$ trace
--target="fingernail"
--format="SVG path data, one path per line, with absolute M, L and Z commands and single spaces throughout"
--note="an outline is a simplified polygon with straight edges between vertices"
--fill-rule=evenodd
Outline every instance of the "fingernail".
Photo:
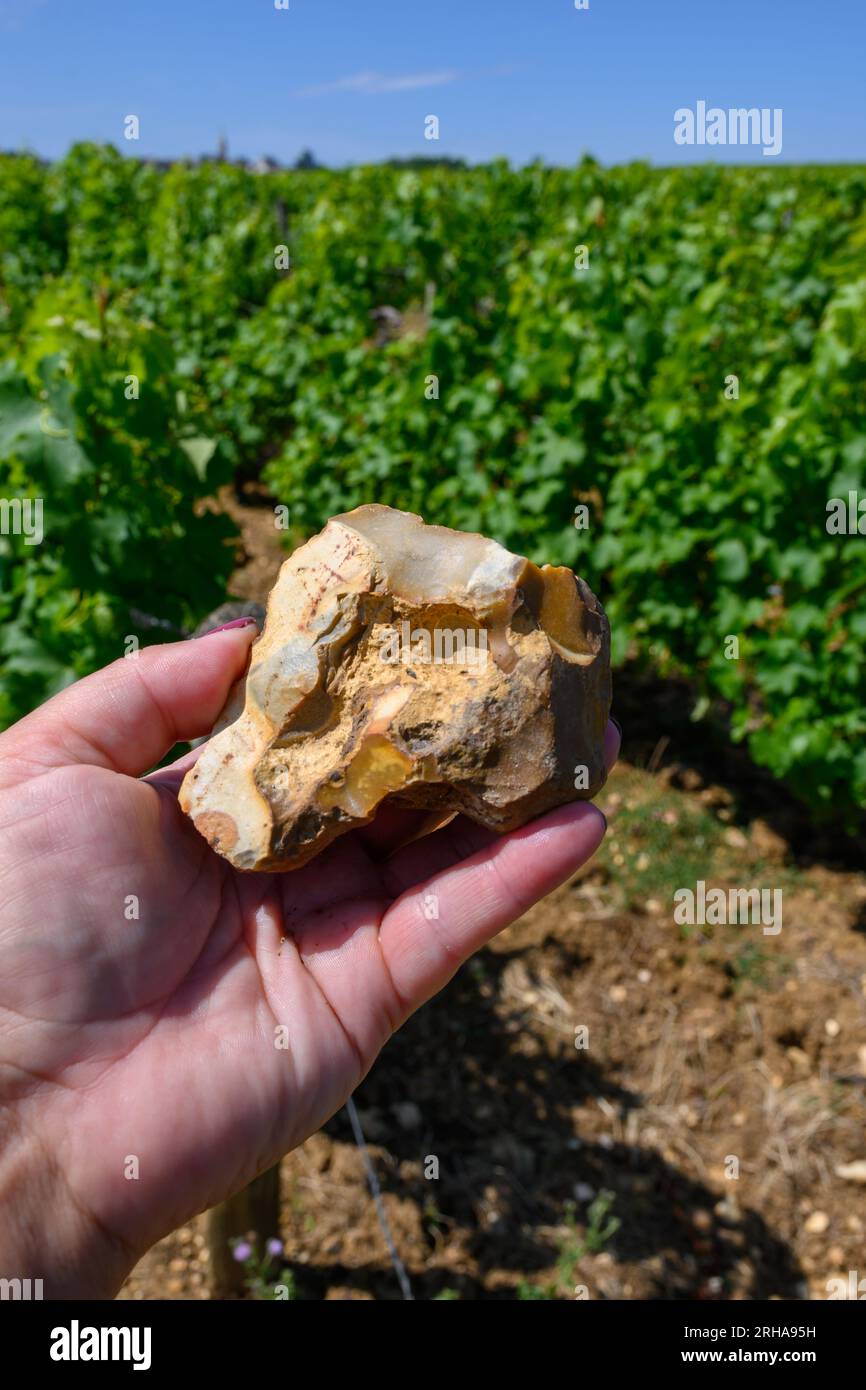
M 611 722 L 614 724 L 619 733 L 621 742 L 623 737 L 623 729 L 621 724 L 619 720 L 612 714 L 609 717 Z
M 251 625 L 257 628 L 258 626 L 256 619 L 251 616 L 247 616 L 238 618 L 230 622 L 210 630 L 200 635 L 202 637 L 225 631 L 232 629 L 247 627 Z
M 600 807 L 596 805 L 595 809 L 601 817 L 604 823 L 605 834 L 607 833 L 608 825 L 608 821 L 605 813 Z

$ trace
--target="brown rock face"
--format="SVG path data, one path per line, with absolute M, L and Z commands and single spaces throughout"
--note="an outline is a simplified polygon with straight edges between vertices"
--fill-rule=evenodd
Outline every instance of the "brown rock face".
M 235 687 L 207 745 L 181 787 L 180 805 L 213 847 L 241 870 L 280 870 L 301 866 L 340 834 L 371 820 L 384 801 L 447 814 L 456 810 L 494 831 L 510 831 L 553 806 L 595 795 L 605 780 L 603 740 L 610 704 L 609 627 L 603 610 L 588 587 L 567 568 L 539 567 L 479 535 L 426 525 L 418 516 L 371 504 L 336 517 L 285 562 L 269 599 L 264 631 L 254 645 L 247 677 Z

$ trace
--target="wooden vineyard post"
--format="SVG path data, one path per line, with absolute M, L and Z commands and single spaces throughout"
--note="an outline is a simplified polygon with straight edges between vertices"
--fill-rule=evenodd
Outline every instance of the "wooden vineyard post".
M 256 1253 L 261 1257 L 268 1239 L 279 1236 L 280 1169 L 278 1164 L 263 1173 L 239 1193 L 211 1210 L 207 1219 L 207 1242 L 209 1254 L 211 1296 L 216 1299 L 243 1295 L 246 1272 L 243 1263 L 234 1260 L 231 1241 L 249 1238 L 254 1231 Z

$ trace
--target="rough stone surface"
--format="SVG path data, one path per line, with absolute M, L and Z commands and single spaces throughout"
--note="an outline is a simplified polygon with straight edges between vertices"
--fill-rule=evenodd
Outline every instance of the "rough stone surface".
M 207 745 L 181 787 L 181 805 L 210 844 L 240 870 L 279 870 L 301 866 L 343 832 L 370 821 L 384 800 L 441 814 L 458 811 L 496 832 L 510 831 L 553 806 L 595 795 L 605 780 L 603 740 L 610 704 L 609 627 L 603 610 L 588 587 L 567 568 L 538 567 L 479 535 L 430 526 L 411 514 L 372 504 L 336 517 L 285 562 L 269 599 L 264 630 L 253 646 L 248 674 L 234 689 Z

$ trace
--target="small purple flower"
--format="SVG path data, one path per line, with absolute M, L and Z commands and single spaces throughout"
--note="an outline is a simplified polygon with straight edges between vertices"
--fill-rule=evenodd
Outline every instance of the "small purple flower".
M 270 1256 L 277 1257 L 283 1254 L 283 1244 L 278 1238 L 270 1238 L 267 1243 L 267 1251 Z
M 233 1258 L 239 1262 L 245 1262 L 253 1253 L 253 1249 L 249 1242 L 244 1241 L 240 1241 L 234 1246 L 233 1253 Z

